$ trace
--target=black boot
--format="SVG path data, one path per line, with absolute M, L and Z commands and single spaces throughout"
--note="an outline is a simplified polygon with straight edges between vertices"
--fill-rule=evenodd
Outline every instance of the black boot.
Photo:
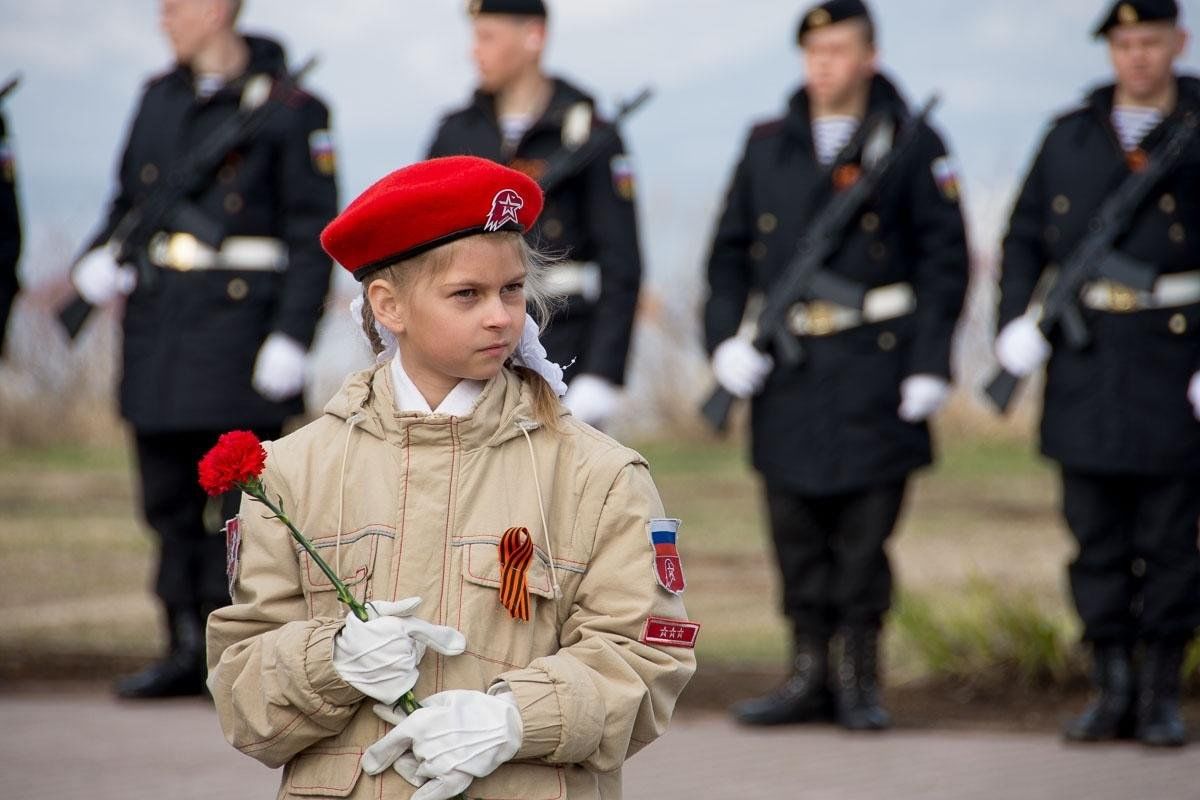
M 1097 693 L 1081 715 L 1069 722 L 1063 733 L 1067 740 L 1077 742 L 1097 742 L 1129 737 L 1133 734 L 1134 714 L 1134 671 L 1131 651 L 1128 646 L 1120 643 L 1096 643 L 1093 647 L 1093 683 Z
M 1182 642 L 1154 642 L 1146 645 L 1139 684 L 1136 736 L 1142 744 L 1158 747 L 1179 747 L 1185 745 L 1187 736 L 1180 708 L 1180 676 L 1185 647 Z
M 856 626 L 842 630 L 842 654 L 837 675 L 837 721 L 844 728 L 856 731 L 875 731 L 887 729 L 892 725 L 890 716 L 880 703 L 878 677 L 878 627 Z
M 810 637 L 797 637 L 791 675 L 784 684 L 769 694 L 736 703 L 730 710 L 739 723 L 759 726 L 830 720 L 832 710 L 832 697 L 828 688 L 828 641 L 823 639 Z
M 164 659 L 131 676 L 119 680 L 115 686 L 118 696 L 128 699 L 145 699 L 201 695 L 206 692 L 205 681 L 206 676 L 204 626 L 197 609 L 173 606 L 168 606 L 166 613 L 169 630 L 169 651 Z

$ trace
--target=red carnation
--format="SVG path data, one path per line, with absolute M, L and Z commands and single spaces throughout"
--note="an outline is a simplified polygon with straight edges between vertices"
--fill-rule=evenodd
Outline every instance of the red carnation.
M 199 483 L 210 496 L 218 496 L 235 488 L 244 489 L 246 484 L 257 482 L 264 468 L 266 453 L 258 437 L 250 431 L 233 431 L 221 435 L 217 443 L 199 462 Z

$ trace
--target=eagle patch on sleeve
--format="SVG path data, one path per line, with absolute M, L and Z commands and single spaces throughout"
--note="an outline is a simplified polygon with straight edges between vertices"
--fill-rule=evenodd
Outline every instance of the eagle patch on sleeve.
M 0 180 L 6 183 L 13 183 L 15 179 L 15 158 L 12 148 L 7 139 L 0 138 Z
M 310 155 L 314 169 L 319 174 L 329 176 L 333 175 L 336 167 L 336 161 L 333 137 L 330 131 L 326 129 L 319 129 L 311 132 L 309 136 Z
M 947 155 L 934 160 L 931 165 L 931 171 L 935 182 L 939 190 L 946 199 L 952 202 L 957 202 L 960 196 L 958 170 L 953 159 Z
M 631 160 L 627 154 L 615 155 L 611 160 L 610 166 L 614 188 L 619 197 L 627 201 L 633 201 L 636 191 L 636 183 Z

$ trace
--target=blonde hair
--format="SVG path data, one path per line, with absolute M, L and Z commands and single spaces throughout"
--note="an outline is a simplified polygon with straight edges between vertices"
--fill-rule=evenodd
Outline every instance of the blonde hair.
M 384 279 L 399 291 L 404 291 L 420 278 L 436 273 L 449 265 L 460 239 L 382 268 L 370 274 L 363 281 L 362 327 L 374 354 L 378 355 L 384 351 L 385 345 L 380 337 L 368 295 L 368 288 L 373 280 Z M 486 235 L 499 237 L 513 245 L 526 268 L 524 290 L 527 307 L 538 322 L 540 331 L 544 329 L 560 302 L 547 290 L 546 273 L 553 262 L 552 258 L 532 247 L 519 232 L 500 232 Z M 533 396 L 533 408 L 536 421 L 544 427 L 559 430 L 559 399 L 553 388 L 537 373 L 523 366 L 509 364 L 510 368 L 514 370 L 530 388 Z

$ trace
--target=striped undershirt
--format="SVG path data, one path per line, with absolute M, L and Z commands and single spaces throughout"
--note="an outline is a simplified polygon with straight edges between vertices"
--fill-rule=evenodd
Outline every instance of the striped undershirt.
M 837 155 L 846 145 L 854 135 L 860 124 L 857 118 L 850 116 L 835 115 L 816 118 L 812 120 L 812 129 L 815 152 L 819 163 L 826 165 L 832 162 Z
M 1161 123 L 1163 119 L 1163 113 L 1158 108 L 1117 105 L 1112 110 L 1112 123 L 1120 143 L 1124 150 L 1129 151 L 1135 150 L 1147 134 Z

